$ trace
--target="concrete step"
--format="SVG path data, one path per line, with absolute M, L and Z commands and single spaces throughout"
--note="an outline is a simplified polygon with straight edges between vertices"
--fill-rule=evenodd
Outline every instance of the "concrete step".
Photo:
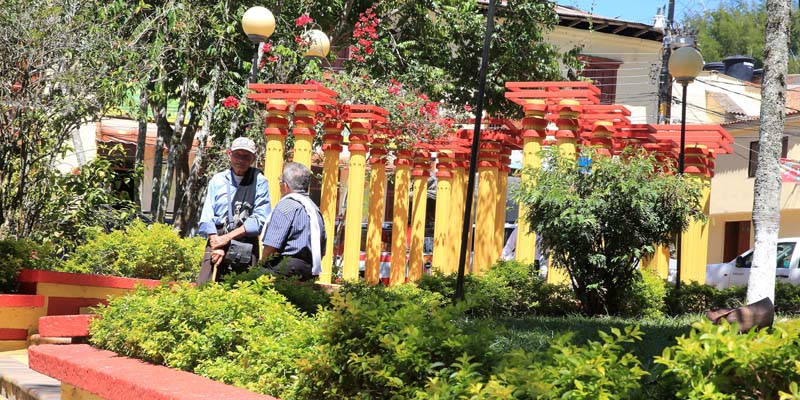
M 0 400 L 61 400 L 61 385 L 59 381 L 34 371 L 27 366 L 27 350 L 20 351 L 0 352 Z

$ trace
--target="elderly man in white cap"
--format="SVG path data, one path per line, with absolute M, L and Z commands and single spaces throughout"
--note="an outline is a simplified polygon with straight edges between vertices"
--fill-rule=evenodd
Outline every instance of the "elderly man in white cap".
M 246 272 L 250 266 L 257 265 L 259 250 L 258 237 L 271 210 L 268 183 L 261 171 L 252 166 L 256 158 L 257 149 L 254 142 L 250 138 L 240 137 L 233 141 L 227 153 L 230 163 L 230 169 L 216 174 L 210 180 L 199 224 L 199 234 L 208 238 L 206 249 L 197 283 L 203 283 L 210 280 L 218 280 L 223 276 L 232 272 Z

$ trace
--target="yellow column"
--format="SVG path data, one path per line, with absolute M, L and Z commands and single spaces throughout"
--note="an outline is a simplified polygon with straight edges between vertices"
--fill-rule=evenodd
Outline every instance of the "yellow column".
M 371 167 L 369 190 L 369 207 L 368 226 L 366 242 L 365 279 L 369 284 L 374 285 L 378 284 L 380 276 L 381 241 L 382 227 L 384 219 L 386 188 L 387 187 L 385 157 L 388 152 L 384 149 L 385 143 L 384 135 L 375 135 L 371 141 L 371 147 L 369 163 Z
M 524 107 L 525 117 L 522 121 L 523 130 L 523 168 L 537 170 L 541 167 L 541 160 L 539 154 L 542 148 L 542 143 L 546 136 L 545 130 L 548 123 L 545 117 L 546 112 L 544 101 L 540 100 L 530 100 Z M 533 264 L 535 257 L 536 234 L 530 231 L 530 227 L 527 218 L 527 211 L 524 204 L 520 204 L 518 221 L 517 246 L 515 252 L 516 260 L 528 264 Z M 523 172 L 522 177 L 522 183 L 535 184 L 531 176 Z
M 609 121 L 604 121 L 600 120 L 595 122 L 592 132 L 591 144 L 595 149 L 596 154 L 609 157 L 613 154 L 613 139 L 614 130 L 613 123 Z
M 324 221 L 327 240 L 325 255 L 322 260 L 322 271 L 319 278 L 319 283 L 330 284 L 332 277 L 332 266 L 336 216 L 337 210 L 339 175 L 339 156 L 342 149 L 341 143 L 342 139 L 341 133 L 342 125 L 339 121 L 326 122 L 324 127 L 325 131 L 322 148 L 324 155 L 324 164 L 320 208 Z
M 409 257 L 409 268 L 408 277 L 410 282 L 416 282 L 421 278 L 423 265 L 423 256 L 427 199 L 427 182 L 430 172 L 430 152 L 423 150 L 419 150 L 415 153 L 414 166 L 412 173 L 413 187 L 413 197 L 411 235 Z
M 279 201 L 281 197 L 279 181 L 284 161 L 284 146 L 287 133 L 288 121 L 286 117 L 288 113 L 288 106 L 286 102 L 282 100 L 272 100 L 267 105 L 267 110 L 268 114 L 266 127 L 264 131 L 266 138 L 265 166 L 264 175 L 268 181 L 269 187 L 270 199 L 273 206 Z
M 453 258 L 457 251 L 453 246 L 454 242 L 453 238 L 454 232 L 460 232 L 453 229 L 453 221 L 458 211 L 451 196 L 453 189 L 453 151 L 443 150 L 437 153 L 438 162 L 436 176 L 437 180 L 436 203 L 434 226 L 434 241 L 432 269 L 445 273 L 456 268 L 452 266 L 457 264 L 458 260 Z
M 395 176 L 393 220 L 390 280 L 390 285 L 397 285 L 405 282 L 406 262 L 408 216 L 410 175 L 411 161 L 413 153 L 407 150 L 401 150 L 396 153 L 395 166 Z
M 311 169 L 312 145 L 313 139 L 315 135 L 314 131 L 315 119 L 317 108 L 313 100 L 299 100 L 295 106 L 294 127 L 292 131 L 294 138 L 294 146 L 293 161 L 300 163 Z
M 495 259 L 499 259 L 502 254 L 504 244 L 504 237 L 506 216 L 507 190 L 508 176 L 510 172 L 510 156 L 511 152 L 510 148 L 504 147 L 501 151 L 501 155 L 499 163 L 498 174 L 498 189 L 496 195 L 497 206 L 495 220 L 495 240 L 496 252 Z
M 364 186 L 365 188 L 367 137 L 371 124 L 365 120 L 355 120 L 350 123 L 349 145 L 348 149 L 350 154 L 349 167 L 347 203 L 345 221 L 345 231 L 342 278 L 353 281 L 358 279 L 360 255 L 360 246 L 362 229 Z
M 688 228 L 683 234 L 682 238 L 681 283 L 689 283 L 694 281 L 705 284 L 705 275 L 707 259 L 708 235 L 704 233 L 706 222 L 691 220 Z M 706 160 L 708 153 L 707 147 L 701 145 L 687 146 L 685 153 L 685 175 L 702 185 L 700 203 L 703 208 L 703 212 L 708 218 L 710 198 L 710 177 Z
M 458 265 L 460 258 L 460 251 L 462 244 L 462 234 L 466 196 L 466 191 L 468 168 L 467 154 L 463 153 L 454 153 L 451 199 L 452 204 L 450 222 L 450 237 L 452 241 L 451 249 L 452 253 L 451 258 L 452 262 L 445 264 L 444 274 L 450 274 L 457 272 Z M 469 263 L 469 254 L 471 250 L 469 245 L 466 250 L 467 254 L 466 262 Z
M 478 173 L 478 196 L 475 214 L 475 231 L 473 273 L 481 275 L 490 268 L 497 259 L 495 240 L 496 201 L 500 144 L 485 141 L 479 154 Z
M 559 118 L 556 122 L 558 129 L 556 136 L 559 152 L 562 157 L 575 159 L 577 155 L 576 144 L 577 146 L 579 124 L 577 119 L 580 115 L 581 107 L 577 101 L 565 99 L 561 101 L 557 107 Z M 554 268 L 551 256 L 551 260 L 548 264 L 547 283 L 560 284 L 567 283 L 571 280 L 566 270 L 559 268 Z
M 654 255 L 643 260 L 643 264 L 645 268 L 655 273 L 664 280 L 668 278 L 669 246 L 660 245 L 656 245 Z

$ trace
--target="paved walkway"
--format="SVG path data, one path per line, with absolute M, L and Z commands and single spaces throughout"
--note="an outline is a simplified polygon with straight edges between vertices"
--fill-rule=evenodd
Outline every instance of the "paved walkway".
M 28 355 L 27 350 L 18 350 L 14 351 L 0 352 L 0 400 L 60 400 L 60 382 L 54 379 L 41 374 L 28 368 Z

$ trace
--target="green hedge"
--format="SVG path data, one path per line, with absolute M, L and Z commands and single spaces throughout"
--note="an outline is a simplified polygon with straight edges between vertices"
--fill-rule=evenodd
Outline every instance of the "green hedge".
M 199 237 L 184 239 L 169 225 L 159 223 L 148 225 L 137 219 L 124 230 L 116 230 L 109 233 L 101 233 L 76 249 L 69 257 L 60 270 L 66 272 L 87 273 L 149 279 L 186 280 L 190 281 L 196 279 L 205 248 L 205 240 Z
M 150 291 L 141 289 L 130 295 L 112 299 L 108 305 L 98 309 L 99 318 L 91 324 L 92 344 L 128 356 L 192 372 L 261 393 L 269 393 L 283 399 L 289 399 L 295 391 L 297 370 L 302 364 L 298 361 L 307 358 L 315 343 L 319 342 L 317 324 L 293 307 L 272 286 L 268 277 L 254 281 L 242 282 L 230 290 L 219 284 L 210 284 L 198 289 L 187 285 L 165 286 Z
M 16 293 L 18 290 L 18 283 L 17 278 L 20 270 L 25 269 L 46 269 L 44 270 L 56 269 L 61 262 L 54 254 L 55 250 L 53 244 L 41 244 L 28 240 L 0 240 L 0 275 L 0 293 Z

